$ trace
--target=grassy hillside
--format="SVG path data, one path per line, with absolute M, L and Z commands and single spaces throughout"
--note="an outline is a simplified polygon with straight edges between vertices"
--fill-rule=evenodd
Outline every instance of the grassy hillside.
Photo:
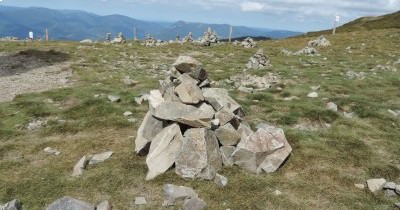
M 394 13 L 381 16 L 373 17 L 362 17 L 338 27 L 336 31 L 337 33 L 364 30 L 385 29 L 396 28 L 400 28 L 400 11 Z M 326 31 L 312 32 L 308 33 L 308 35 L 313 36 L 319 35 L 322 34 L 328 34 L 332 33 L 332 30 L 324 30 Z
M 250 174 L 237 167 L 223 169 L 220 173 L 229 179 L 228 187 L 221 189 L 212 182 L 197 180 L 182 180 L 171 170 L 152 181 L 144 181 L 146 170 L 145 158 L 136 156 L 133 151 L 136 132 L 148 108 L 147 104 L 137 105 L 133 98 L 142 92 L 158 88 L 158 80 L 164 78 L 163 71 L 169 68 L 178 55 L 192 55 L 204 64 L 211 80 L 222 80 L 242 72 L 248 60 L 258 49 L 244 49 L 225 44 L 208 48 L 189 45 L 169 45 L 156 48 L 147 48 L 136 42 L 126 46 L 97 44 L 87 45 L 71 42 L 0 43 L 2 53 L 14 54 L 22 50 L 51 50 L 67 54 L 74 73 L 75 86 L 38 93 L 18 95 L 13 101 L 0 104 L 0 204 L 18 197 L 24 204 L 24 209 L 34 210 L 41 209 L 56 199 L 68 195 L 94 203 L 108 198 L 117 209 L 138 209 L 133 204 L 134 196 L 145 196 L 149 203 L 144 209 L 161 209 L 162 200 L 162 186 L 167 183 L 189 186 L 195 189 L 212 210 L 240 209 L 360 209 L 364 210 L 391 209 L 398 198 L 385 197 L 382 191 L 376 194 L 354 187 L 354 183 L 362 183 L 371 178 L 383 178 L 400 183 L 400 119 L 390 114 L 387 109 L 400 110 L 400 73 L 392 69 L 400 69 L 400 29 L 387 29 L 346 32 L 326 37 L 331 41 L 332 47 L 318 49 L 322 56 L 285 56 L 281 54 L 281 49 L 298 50 L 314 37 L 300 37 L 283 40 L 271 40 L 259 42 L 258 46 L 270 57 L 273 69 L 251 71 L 248 73 L 263 75 L 270 72 L 278 75 L 282 82 L 271 89 L 251 94 L 242 93 L 228 85 L 223 87 L 230 89 L 230 94 L 245 108 L 246 118 L 253 127 L 260 122 L 268 122 L 283 128 L 293 151 L 286 163 L 276 173 L 259 175 Z M 89 167 L 82 177 L 74 178 L 70 177 L 74 165 L 84 155 L 100 153 L 111 149 L 115 154 L 104 163 Z M 330 100 L 338 104 L 340 111 L 355 112 L 355 118 L 346 118 L 341 113 L 327 110 L 324 104 Z M 29 131 L 24 126 L 37 119 L 49 120 L 47 126 L 35 131 Z M 63 153 L 59 156 L 46 156 L 42 150 L 48 146 L 58 149 Z M 347 79 L 347 71 L 364 72 L 366 79 Z M 318 98 L 306 98 L 312 86 L 321 85 Z M 137 86 L 128 86 L 120 80 L 128 76 L 140 82 Z M 122 100 L 119 104 L 107 101 L 107 94 L 120 95 Z M 137 122 L 130 122 L 122 115 L 126 111 L 131 111 Z M 298 129 L 297 125 L 312 127 L 307 130 Z M 291 101 L 282 99 L 293 96 L 298 98 Z M 281 191 L 283 195 L 274 195 L 275 190 Z M 323 127 L 327 122 L 331 128 Z

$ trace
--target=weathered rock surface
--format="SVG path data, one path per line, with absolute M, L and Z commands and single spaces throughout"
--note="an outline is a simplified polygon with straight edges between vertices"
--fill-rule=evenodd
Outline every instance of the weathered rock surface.
M 201 89 L 197 86 L 197 82 L 198 81 L 194 82 L 190 80 L 185 80 L 179 85 L 175 88 L 175 92 L 176 92 L 179 98 L 183 103 L 188 104 L 197 104 L 202 101 L 204 100 L 204 98 Z
M 185 200 L 183 205 L 182 208 L 184 210 L 201 210 L 207 208 L 207 204 L 201 199 L 197 197 L 192 197 L 194 198 L 187 199 Z
M 241 141 L 238 145 L 236 150 L 233 154 L 235 164 L 251 172 L 259 174 L 262 170 L 268 173 L 275 172 L 291 153 L 292 149 L 285 137 L 284 133 L 282 129 L 267 125 L 262 126 L 264 127 L 259 128 L 256 132 L 241 140 Z
M 331 46 L 330 42 L 323 36 L 319 36 L 318 38 L 309 42 L 308 41 L 308 46 L 313 47 L 326 47 Z
M 64 197 L 59 199 L 55 201 L 46 208 L 46 210 L 95 210 L 95 207 L 91 204 L 84 201 L 78 200 L 74 198 L 66 196 Z
M 57 156 L 61 154 L 61 152 L 56 149 L 50 147 L 46 147 L 44 150 L 45 154 L 50 155 L 57 155 Z
M 224 107 L 225 107 L 229 110 L 234 113 L 240 109 L 241 107 L 237 102 L 230 97 L 227 90 L 226 89 L 216 88 L 204 88 L 203 91 L 203 95 L 208 103 L 212 105 L 214 109 L 218 111 Z
M 150 107 L 154 109 L 158 107 L 160 104 L 164 102 L 164 100 L 160 91 L 158 90 L 154 90 L 150 91 L 150 94 L 148 98 Z
M 164 205 L 168 206 L 173 205 L 175 205 L 175 202 L 178 200 L 183 200 L 198 197 L 198 194 L 191 188 L 183 186 L 179 186 L 171 184 L 165 184 L 163 188 L 164 192 L 164 196 L 165 200 Z
M 228 179 L 224 176 L 217 173 L 214 179 L 214 183 L 218 185 L 220 187 L 225 187 L 228 183 Z
M 220 127 L 216 130 L 216 135 L 220 143 L 224 146 L 231 146 L 236 145 L 239 141 L 241 137 L 241 136 L 230 123 L 228 123 Z
M 114 95 L 109 95 L 106 97 L 110 100 L 108 101 L 114 102 L 118 102 L 122 99 L 118 96 Z
M 336 112 L 338 111 L 338 106 L 333 102 L 330 102 L 326 103 L 326 108 L 329 110 Z
M 13 200 L 3 205 L 0 205 L 0 210 L 22 210 L 22 205 L 20 201 L 16 199 Z
M 147 201 L 146 201 L 145 197 L 136 197 L 135 200 L 135 205 L 147 205 Z
M 377 193 L 379 191 L 383 189 L 383 187 L 386 182 L 387 181 L 383 178 L 379 178 L 377 179 L 371 179 L 367 180 L 367 186 L 369 190 L 373 193 Z
M 112 210 L 112 206 L 108 200 L 105 200 L 101 202 L 96 206 L 96 210 Z
M 195 59 L 189 56 L 179 56 L 175 62 L 174 61 L 173 66 L 181 73 L 187 73 L 191 72 L 195 70 L 201 66 L 201 63 Z
M 184 178 L 189 178 L 193 179 L 196 178 L 213 179 L 216 173 L 222 166 L 222 160 L 220 155 L 218 142 L 213 131 L 203 128 L 194 128 L 186 131 L 184 135 L 184 141 L 175 163 L 176 165 L 176 173 Z
M 221 148 L 220 146 L 220 151 L 223 163 L 223 165 L 228 167 L 232 167 L 234 164 L 233 156 L 232 155 L 236 149 L 236 147 L 232 146 L 222 146 Z
M 89 164 L 90 165 L 98 164 L 99 163 L 103 162 L 111 157 L 113 153 L 112 151 L 108 151 L 106 152 L 93 155 L 94 156 L 90 159 Z
M 227 108 L 222 108 L 222 109 L 215 113 L 215 117 L 217 120 L 218 118 L 221 126 L 222 126 L 226 124 L 231 121 L 234 117 L 235 116 L 233 112 L 232 112 Z
M 148 143 L 150 143 L 153 139 L 164 127 L 164 123 L 161 121 L 153 117 L 151 112 L 148 112 L 144 118 L 142 123 L 139 128 L 137 132 L 137 136 L 135 140 L 135 152 L 137 153 L 141 153 Z
M 154 138 L 150 147 L 149 153 L 146 159 L 146 163 L 149 169 L 148 174 L 147 172 L 146 180 L 154 179 L 157 176 L 161 174 L 170 168 L 174 164 L 177 155 L 181 147 L 183 140 L 179 125 L 173 124 L 163 129 L 155 138 Z
M 83 156 L 74 167 L 73 171 L 72 176 L 76 177 L 77 176 L 81 176 L 86 168 L 86 167 L 89 162 L 90 158 L 86 156 Z

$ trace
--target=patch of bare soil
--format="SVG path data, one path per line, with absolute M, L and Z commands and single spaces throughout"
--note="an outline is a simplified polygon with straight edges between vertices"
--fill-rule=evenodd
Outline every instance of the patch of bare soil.
M 46 91 L 51 89 L 70 86 L 72 84 L 69 79 L 72 75 L 72 71 L 70 68 L 71 62 L 69 62 L 69 56 L 66 54 L 54 51 L 43 51 L 29 50 L 27 51 L 22 51 L 13 55 L 0 55 L 0 102 L 4 102 L 11 101 L 16 95 L 26 93 Z

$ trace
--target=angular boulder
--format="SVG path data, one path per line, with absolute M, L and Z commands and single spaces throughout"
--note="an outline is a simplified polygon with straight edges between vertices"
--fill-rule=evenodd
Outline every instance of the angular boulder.
M 191 188 L 183 186 L 179 186 L 171 184 L 167 184 L 163 187 L 165 202 L 164 200 L 164 205 L 166 206 L 175 205 L 175 202 L 178 200 L 182 200 L 198 197 L 198 194 Z
M 145 149 L 147 144 L 151 142 L 154 137 L 164 128 L 164 124 L 166 124 L 161 121 L 153 117 L 152 113 L 149 110 L 145 116 L 142 123 L 139 128 L 137 132 L 137 136 L 135 140 L 135 152 L 139 154 L 142 153 L 146 153 Z
M 179 150 L 180 150 L 183 140 L 179 125 L 177 124 L 172 124 L 161 131 L 153 140 L 151 144 L 149 153 L 146 159 L 147 167 L 148 165 L 149 170 L 146 176 L 146 180 L 150 180 L 163 173 L 169 169 L 174 163 Z
M 218 88 L 204 88 L 203 91 L 203 95 L 206 101 L 213 106 L 213 108 L 217 111 L 221 110 L 224 107 L 234 113 L 240 109 L 241 107 L 237 102 L 230 97 L 227 90 L 226 89 Z
M 187 73 L 192 71 L 196 69 L 200 66 L 201 66 L 201 63 L 195 59 L 189 56 L 179 56 L 175 62 L 174 61 L 173 66 L 181 73 Z
M 227 108 L 222 108 L 222 109 L 215 113 L 215 118 L 218 119 L 219 119 L 221 127 L 222 126 L 226 124 L 234 118 L 234 116 L 235 116 L 233 112 L 232 112 Z
M 182 210 L 201 210 L 207 208 L 207 204 L 201 199 L 197 197 L 192 197 L 194 198 L 186 199 L 184 202 L 183 207 L 182 205 Z
M 216 131 L 216 135 L 220 143 L 224 146 L 231 146 L 236 145 L 239 141 L 241 137 L 241 136 L 230 123 L 229 123 L 219 127 Z
M 386 180 L 383 178 L 379 178 L 375 179 L 371 179 L 367 180 L 367 186 L 369 190 L 373 193 L 376 193 L 383 189 L 384 184 L 385 186 Z
M 91 204 L 84 201 L 78 200 L 74 198 L 66 196 L 64 197 L 59 199 L 55 201 L 46 208 L 46 210 L 76 210 L 95 210 L 95 207 Z
M 266 125 L 258 129 L 255 133 L 254 133 L 241 140 L 233 154 L 235 164 L 251 172 L 259 174 L 263 171 L 270 173 L 276 171 L 289 155 L 291 153 L 292 149 L 285 137 L 284 133 L 282 129 L 267 125 Z
M 158 107 L 163 101 L 164 103 L 164 100 L 160 91 L 161 90 L 151 90 L 148 98 L 149 102 L 150 108 L 154 109 Z
M 221 148 L 220 146 L 220 151 L 222 159 L 223 165 L 228 167 L 232 167 L 234 165 L 234 161 L 232 155 L 236 149 L 236 147 L 232 146 L 222 146 Z
M 98 164 L 99 163 L 103 162 L 111 157 L 113 153 L 112 151 L 109 151 L 107 152 L 96 154 L 90 159 L 89 164 L 90 165 Z
M 74 167 L 72 175 L 74 177 L 81 176 L 86 168 L 86 167 L 90 160 L 90 158 L 86 156 L 83 156 Z
M 175 163 L 176 167 L 176 173 L 180 176 L 184 178 L 190 178 L 192 179 L 197 178 L 210 179 L 214 178 L 216 171 L 220 170 L 222 166 L 222 160 L 220 155 L 218 142 L 213 131 L 208 129 L 202 128 L 194 128 L 186 131 L 184 135 L 184 141 Z
M 197 104 L 202 101 L 204 100 L 204 98 L 201 90 L 197 85 L 197 81 L 195 82 L 191 80 L 185 80 L 175 88 L 175 92 L 176 92 L 179 98 L 183 103 L 188 104 Z

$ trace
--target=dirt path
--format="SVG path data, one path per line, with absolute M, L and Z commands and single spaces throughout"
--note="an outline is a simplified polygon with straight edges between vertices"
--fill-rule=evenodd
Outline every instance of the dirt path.
M 30 70 L 26 72 L 13 75 L 0 77 L 0 102 L 5 102 L 13 100 L 14 97 L 19 94 L 44 91 L 56 88 L 65 87 L 72 85 L 69 79 L 72 75 L 72 71 L 70 68 L 71 62 L 64 62 L 58 64 L 36 68 Z

